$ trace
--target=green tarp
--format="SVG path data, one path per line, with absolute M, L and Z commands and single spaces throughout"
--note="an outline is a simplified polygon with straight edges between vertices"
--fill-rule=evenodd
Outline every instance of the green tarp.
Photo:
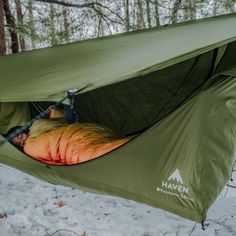
M 91 191 L 119 196 L 165 209 L 189 219 L 200 222 L 206 218 L 207 210 L 217 197 L 229 178 L 233 166 L 236 146 L 236 77 L 234 73 L 236 65 L 236 33 L 234 29 L 236 21 L 236 14 L 224 16 L 153 30 L 143 31 L 76 43 L 3 57 L 0 57 L 1 84 L 0 91 L 0 103 L 13 102 L 17 108 L 19 102 L 42 101 L 55 101 L 61 99 L 69 88 L 85 89 L 76 97 L 76 106 L 81 121 L 98 122 L 124 134 L 146 130 L 125 145 L 97 159 L 83 164 L 70 166 L 56 166 L 46 165 L 30 158 L 8 143 L 0 146 L 0 162 L 11 166 L 52 183 L 76 187 Z M 0 112 L 0 127 L 6 128 L 4 114 Z M 13 113 L 12 118 L 18 122 L 18 118 L 27 118 Z
M 30 116 L 29 107 L 27 103 L 17 103 L 11 102 L 13 103 L 8 102 L 10 103 L 0 103 L 0 134 L 4 134 L 5 133 L 12 127 L 25 124 L 30 118 Z
M 80 89 L 85 88 L 86 91 L 127 79 L 143 75 L 177 63 L 201 54 L 210 50 L 234 41 L 236 37 L 236 33 L 234 29 L 236 22 L 236 16 L 233 14 L 194 22 L 187 24 L 181 24 L 170 27 L 165 27 L 155 30 L 150 30 L 124 34 L 117 36 L 79 42 L 28 52 L 23 52 L 17 55 L 9 55 L 4 57 L 0 57 L 0 75 L 1 79 L 0 98 L 0 102 L 21 101 L 40 101 L 60 99 L 69 88 L 76 88 Z

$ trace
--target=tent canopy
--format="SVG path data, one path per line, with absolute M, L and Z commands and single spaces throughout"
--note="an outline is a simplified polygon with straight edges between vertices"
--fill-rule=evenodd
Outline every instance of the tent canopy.
M 236 140 L 236 13 L 218 17 L 147 30 L 79 42 L 2 57 L 0 57 L 1 84 L 0 91 L 0 127 L 4 129 L 9 126 L 4 120 L 9 119 L 19 122 L 19 117 L 27 119 L 29 114 L 27 106 L 29 101 L 42 101 L 41 106 L 47 106 L 42 102 L 60 100 L 69 88 L 78 88 L 81 92 L 76 98 L 76 107 L 79 112 L 80 121 L 101 123 L 123 134 L 135 133 L 141 130 L 147 130 L 123 146 L 95 160 L 78 165 L 68 166 L 50 166 L 31 159 L 8 143 L 0 147 L 0 162 L 11 166 L 52 183 L 76 187 L 97 192 L 115 195 L 163 208 L 186 218 L 200 222 L 205 219 L 208 208 L 214 202 L 230 176 L 234 159 Z M 25 118 L 21 112 L 24 107 Z
M 234 27 L 236 23 L 236 14 L 230 14 L 188 23 L 184 23 L 166 27 L 123 34 L 115 36 L 107 37 L 79 42 L 38 50 L 0 57 L 1 84 L 0 91 L 0 102 L 23 101 L 49 101 L 61 99 L 65 92 L 71 88 L 84 89 L 83 92 L 128 79 L 148 74 L 158 70 L 212 50 L 235 40 L 236 34 Z

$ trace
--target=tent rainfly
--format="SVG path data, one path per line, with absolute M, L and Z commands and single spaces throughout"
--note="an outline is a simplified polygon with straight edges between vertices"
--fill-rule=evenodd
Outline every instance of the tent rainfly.
M 0 132 L 4 133 L 11 126 L 25 123 L 35 112 L 31 104 L 36 101 L 43 106 L 60 100 L 69 89 L 74 88 L 80 91 L 76 98 L 76 108 L 80 121 L 101 123 L 125 135 L 136 133 L 136 137 L 124 145 L 96 159 L 82 164 L 67 166 L 53 166 L 36 161 L 22 153 L 9 143 L 0 146 L 0 162 L 52 183 L 75 187 L 89 191 L 118 196 L 161 208 L 191 220 L 201 222 L 206 219 L 207 210 L 215 200 L 228 180 L 234 165 L 236 137 L 236 13 L 163 27 L 79 42 L 0 57 Z

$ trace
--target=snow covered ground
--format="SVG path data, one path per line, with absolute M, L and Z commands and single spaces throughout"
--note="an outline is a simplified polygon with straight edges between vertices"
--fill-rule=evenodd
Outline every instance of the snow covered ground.
M 0 236 L 47 236 L 134 236 L 197 236 L 201 235 L 228 236 L 236 235 L 236 189 L 224 189 L 218 200 L 213 205 L 209 211 L 205 231 L 201 230 L 201 225 L 191 221 L 189 221 L 160 209 L 152 208 L 152 207 L 116 197 L 93 194 L 66 187 L 58 186 L 54 186 L 6 166 L 0 164 Z

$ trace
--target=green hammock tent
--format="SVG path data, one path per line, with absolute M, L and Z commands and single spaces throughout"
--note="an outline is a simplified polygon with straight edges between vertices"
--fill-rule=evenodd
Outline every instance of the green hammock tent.
M 75 88 L 80 91 L 75 100 L 80 121 L 101 123 L 125 135 L 139 133 L 136 138 L 119 148 L 97 159 L 82 164 L 69 166 L 55 166 L 43 164 L 26 156 L 10 144 L 6 143 L 0 147 L 0 162 L 52 183 L 76 187 L 89 191 L 118 196 L 165 209 L 186 218 L 199 222 L 205 220 L 207 211 L 229 179 L 233 167 L 236 141 L 236 14 L 222 16 L 164 27 L 79 42 L 0 57 L 0 129 L 3 134 L 9 127 L 25 122 L 35 113 L 30 102 L 37 102 L 44 106 L 61 99 L 69 89 Z

